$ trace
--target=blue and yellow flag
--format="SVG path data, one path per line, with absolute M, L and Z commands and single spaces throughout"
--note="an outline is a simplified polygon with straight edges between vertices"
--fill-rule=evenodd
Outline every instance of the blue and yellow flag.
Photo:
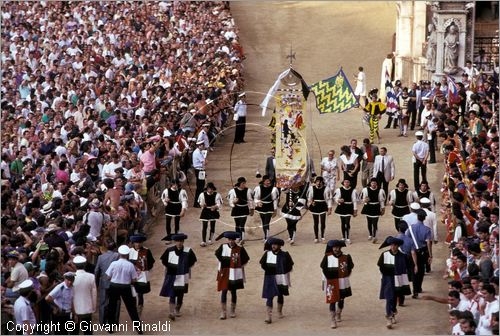
M 359 104 L 351 86 L 345 74 L 341 68 L 338 73 L 334 76 L 325 80 L 320 81 L 314 84 L 310 87 L 311 91 L 316 95 L 316 106 L 320 113 L 341 113 L 346 111 Z

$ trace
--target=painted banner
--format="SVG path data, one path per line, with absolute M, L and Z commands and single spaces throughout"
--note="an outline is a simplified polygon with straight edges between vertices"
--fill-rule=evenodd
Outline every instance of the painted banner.
M 275 138 L 276 150 L 275 154 L 276 164 L 276 186 L 280 188 L 288 188 L 295 184 L 303 181 L 307 168 L 307 149 L 305 128 L 306 129 L 305 121 L 306 101 L 300 89 L 285 89 L 277 91 L 276 98 L 276 105 Z

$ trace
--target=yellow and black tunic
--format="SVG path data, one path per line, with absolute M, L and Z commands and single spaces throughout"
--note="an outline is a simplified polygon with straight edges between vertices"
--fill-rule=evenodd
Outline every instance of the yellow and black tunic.
M 378 101 L 374 101 L 369 103 L 365 106 L 364 111 L 368 113 L 370 118 L 369 121 L 370 132 L 369 139 L 372 144 L 376 133 L 379 138 L 379 115 L 385 113 L 386 109 L 386 105 Z

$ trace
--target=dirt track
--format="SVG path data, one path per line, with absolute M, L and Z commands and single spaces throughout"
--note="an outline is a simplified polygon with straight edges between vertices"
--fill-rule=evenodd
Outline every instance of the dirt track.
M 219 294 L 216 290 L 215 279 L 217 262 L 213 254 L 218 244 L 203 248 L 199 247 L 201 231 L 198 209 L 191 209 L 181 223 L 181 230 L 189 235 L 186 245 L 194 247 L 199 262 L 194 266 L 189 292 L 185 297 L 183 316 L 171 324 L 172 334 L 347 334 L 387 334 L 384 317 L 384 302 L 378 299 L 380 277 L 376 264 L 380 252 L 377 246 L 367 241 L 366 219 L 362 216 L 353 219 L 351 235 L 354 244 L 344 249 L 353 256 L 355 266 L 351 279 L 353 297 L 347 299 L 342 321 L 336 331 L 329 329 L 328 310 L 321 287 L 321 274 L 319 266 L 325 245 L 313 243 L 312 219 L 309 213 L 299 224 L 297 246 L 284 246 L 290 252 L 295 262 L 290 296 L 285 298 L 285 318 L 266 326 L 264 301 L 261 297 L 263 273 L 258 263 L 262 253 L 262 242 L 258 241 L 249 242 L 246 246 L 252 260 L 246 269 L 247 281 L 245 289 L 238 292 L 238 318 L 219 322 Z M 252 3 L 236 2 L 231 4 L 233 13 L 240 29 L 241 40 L 247 56 L 245 63 L 246 86 L 250 103 L 258 104 L 279 73 L 289 65 L 286 59 L 291 42 L 297 57 L 294 66 L 309 84 L 334 75 L 341 64 L 350 79 L 359 65 L 365 66 L 369 88 L 379 85 L 381 62 L 391 48 L 391 41 L 395 25 L 396 7 L 394 3 L 374 2 L 351 3 L 333 2 L 265 2 Z M 257 106 L 249 109 L 249 123 L 256 123 L 247 127 L 246 144 L 235 145 L 230 159 L 233 130 L 226 131 L 226 136 L 218 141 L 216 150 L 209 154 L 208 177 L 225 196 L 231 185 L 230 177 L 234 180 L 239 176 L 246 176 L 252 187 L 256 185 L 255 170 L 258 165 L 263 172 L 266 157 L 270 149 L 268 124 L 270 116 L 262 118 Z M 331 148 L 335 148 L 338 157 L 339 147 L 355 137 L 360 143 L 369 131 L 361 125 L 361 112 L 355 109 L 339 115 L 318 115 L 310 99 L 311 123 L 318 141 L 310 146 L 315 163 L 319 166 L 320 152 L 324 155 Z M 399 322 L 391 334 L 447 334 L 447 313 L 444 305 L 408 298 L 406 307 L 400 309 Z M 168 300 L 158 296 L 164 271 L 159 258 L 165 247 L 159 240 L 165 235 L 162 217 L 152 231 L 146 245 L 152 249 L 157 260 L 152 277 L 152 292 L 147 295 L 143 316 L 144 321 L 153 323 L 168 318 Z M 403 177 L 413 186 L 410 151 L 414 138 L 396 138 L 397 130 L 382 130 L 383 144 L 396 159 L 397 179 Z M 433 272 L 424 279 L 424 292 L 446 296 L 446 284 L 441 278 L 446 250 L 441 242 L 436 246 Z M 442 174 L 440 163 L 430 166 L 428 175 L 433 191 L 439 196 L 439 178 Z M 338 216 L 327 217 L 327 239 L 339 238 L 340 234 L 340 222 Z M 387 214 L 381 219 L 379 237 L 394 234 L 392 217 Z M 227 205 L 220 219 L 228 224 L 217 223 L 217 233 L 234 228 Z M 272 225 L 272 234 L 285 230 L 284 219 Z M 251 229 L 250 238 L 262 238 L 261 228 Z M 247 227 L 260 224 L 256 215 L 247 222 Z M 122 312 L 122 320 L 128 319 L 127 312 Z

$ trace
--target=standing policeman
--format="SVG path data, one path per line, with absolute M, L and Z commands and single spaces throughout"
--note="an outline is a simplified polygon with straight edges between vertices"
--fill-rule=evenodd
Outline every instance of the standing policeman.
M 132 294 L 132 285 L 137 281 L 137 272 L 134 265 L 128 259 L 130 248 L 126 245 L 121 245 L 118 250 L 120 257 L 117 261 L 112 262 L 106 272 L 106 275 L 110 278 L 109 299 L 108 320 L 110 324 L 116 324 L 119 322 L 116 318 L 116 305 L 120 298 L 123 300 L 130 317 L 134 322 L 136 321 L 140 322 L 135 300 Z M 138 333 L 142 335 L 142 331 L 139 327 Z
M 413 290 L 412 298 L 416 299 L 418 298 L 418 294 L 422 292 L 422 284 L 425 273 L 426 264 L 432 262 L 432 236 L 430 228 L 424 225 L 423 221 L 425 220 L 426 214 L 425 210 L 420 209 L 416 211 L 417 217 L 417 223 L 409 226 L 408 230 L 406 231 L 406 235 L 412 239 L 417 256 L 417 264 L 414 269 Z

